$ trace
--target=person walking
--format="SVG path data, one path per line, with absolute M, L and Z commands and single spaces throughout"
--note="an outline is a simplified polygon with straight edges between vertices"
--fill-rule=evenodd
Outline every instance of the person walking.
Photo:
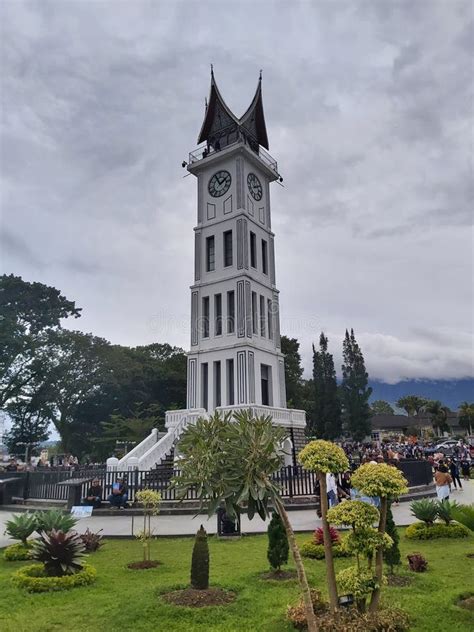
M 450 484 L 452 480 L 447 467 L 443 464 L 445 463 L 441 461 L 439 465 L 438 469 L 435 473 L 434 477 L 436 486 L 436 491 L 439 502 L 440 501 L 448 500 L 450 492 Z
M 453 480 L 455 490 L 459 484 L 460 491 L 462 488 L 461 480 L 459 474 L 459 468 L 457 462 L 453 457 L 449 462 L 449 468 L 451 476 Z

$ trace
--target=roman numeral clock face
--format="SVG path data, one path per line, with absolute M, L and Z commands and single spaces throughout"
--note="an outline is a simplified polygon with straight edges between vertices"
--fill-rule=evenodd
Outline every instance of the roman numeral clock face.
M 249 173 L 247 177 L 247 183 L 249 191 L 252 196 L 256 201 L 261 201 L 263 193 L 262 190 L 262 186 L 260 181 L 257 176 L 253 173 Z
M 227 170 L 222 170 L 215 173 L 211 178 L 209 182 L 208 187 L 209 194 L 213 197 L 220 197 L 226 193 L 229 189 L 231 185 L 231 175 Z

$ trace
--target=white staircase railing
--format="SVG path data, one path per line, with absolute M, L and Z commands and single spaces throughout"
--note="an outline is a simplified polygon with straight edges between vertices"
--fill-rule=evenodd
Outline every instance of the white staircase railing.
M 132 456 L 139 459 L 154 445 L 155 445 L 158 439 L 158 429 L 154 428 L 149 435 L 129 452 L 120 459 L 119 460 L 117 466 L 119 470 L 121 468 L 124 469 L 127 467 L 127 462 Z

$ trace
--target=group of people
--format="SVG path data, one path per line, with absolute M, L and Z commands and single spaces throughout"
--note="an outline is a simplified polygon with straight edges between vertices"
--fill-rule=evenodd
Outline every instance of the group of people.
M 125 481 L 123 477 L 119 477 L 112 485 L 112 490 L 107 499 L 108 500 L 110 509 L 117 509 L 124 510 L 127 504 L 128 498 L 128 489 Z M 96 509 L 101 507 L 103 500 L 103 490 L 99 478 L 94 478 L 92 481 L 90 486 L 87 490 L 86 495 L 82 501 L 82 505 L 91 506 Z

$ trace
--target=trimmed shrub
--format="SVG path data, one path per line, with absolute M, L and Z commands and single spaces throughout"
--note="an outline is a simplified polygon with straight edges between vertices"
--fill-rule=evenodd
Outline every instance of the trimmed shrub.
M 279 571 L 282 565 L 288 563 L 289 547 L 286 531 L 280 516 L 274 511 L 267 530 L 269 543 L 268 542 L 267 558 L 272 568 Z
M 407 527 L 405 531 L 405 535 L 408 539 L 417 540 L 426 540 L 442 538 L 461 538 L 468 537 L 470 533 L 468 528 L 461 524 L 452 523 L 448 525 L 444 524 L 436 524 L 429 526 L 422 522 L 418 522 Z
M 21 541 L 23 545 L 26 545 L 28 537 L 36 530 L 37 525 L 37 521 L 34 513 L 22 513 L 11 516 L 13 517 L 6 522 L 6 526 L 5 533 L 13 539 Z
M 300 546 L 300 552 L 302 556 L 308 558 L 321 560 L 325 558 L 324 545 L 322 544 L 317 544 L 312 540 L 308 540 Z M 333 557 L 346 557 L 350 555 L 342 544 L 333 545 L 332 549 L 333 553 Z
M 56 577 L 46 576 L 43 564 L 33 564 L 21 568 L 12 575 L 12 583 L 16 586 L 33 593 L 67 590 L 77 586 L 82 586 L 90 584 L 94 582 L 96 578 L 96 569 L 86 564 L 82 568 L 79 572 L 71 575 L 64 575 L 60 577 Z
M 337 575 L 337 582 L 340 592 L 345 593 L 352 594 L 355 600 L 358 601 L 367 597 L 377 586 L 377 579 L 371 570 L 360 569 L 355 566 L 350 566 L 340 571 Z
M 32 553 L 33 543 L 28 543 L 25 545 L 22 543 L 18 543 L 9 546 L 4 550 L 3 557 L 5 561 L 21 561 L 28 560 L 32 559 Z
M 37 525 L 35 530 L 39 533 L 44 532 L 48 532 L 53 530 L 67 532 L 71 530 L 76 524 L 78 520 L 71 515 L 64 513 L 62 510 L 56 509 L 36 512 L 35 516 Z
M 191 586 L 196 589 L 201 590 L 206 590 L 209 586 L 209 551 L 207 537 L 207 533 L 201 524 L 201 526 L 196 535 L 192 554 L 191 577 Z
M 331 526 L 329 526 L 330 537 L 332 545 L 339 544 L 341 540 L 341 536 L 338 530 Z M 314 540 L 315 544 L 324 544 L 324 532 L 322 528 L 318 527 L 314 532 Z
M 408 561 L 410 570 L 417 572 L 425 572 L 427 569 L 428 563 L 426 559 L 422 555 L 418 553 L 408 554 L 407 557 Z

